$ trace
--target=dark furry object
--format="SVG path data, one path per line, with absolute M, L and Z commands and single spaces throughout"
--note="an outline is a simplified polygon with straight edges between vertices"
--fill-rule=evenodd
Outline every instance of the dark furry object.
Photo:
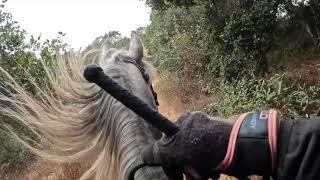
M 226 152 L 232 125 L 228 123 L 220 121 L 212 120 L 207 114 L 199 112 L 194 112 L 185 114 L 179 118 L 176 124 L 181 128 L 177 134 L 171 137 L 165 136 L 153 146 L 153 151 L 162 153 L 154 153 L 154 155 L 159 157 L 154 157 L 155 161 L 165 166 L 184 167 L 189 165 L 196 166 L 200 174 L 207 174 L 213 170 L 223 159 Z
M 191 112 L 180 117 L 176 124 L 179 126 L 180 130 L 176 135 L 170 137 L 165 136 L 157 142 L 144 153 L 145 160 L 150 163 L 161 164 L 169 173 L 178 174 L 184 172 L 185 174 L 190 173 L 192 177 L 199 176 L 193 179 L 204 179 L 213 178 L 212 174 L 218 174 L 227 172 L 220 172 L 215 169 L 225 157 L 229 140 L 230 133 L 232 129 L 232 124 L 215 119 L 204 113 L 198 112 Z M 280 122 L 278 137 L 278 151 L 277 155 L 278 159 L 278 166 L 273 174 L 266 170 L 266 177 L 270 176 L 276 180 L 313 180 L 320 179 L 320 117 L 308 120 L 286 120 Z M 247 175 L 254 175 L 254 172 L 244 172 L 247 162 L 237 162 L 237 168 L 232 170 L 232 173 L 226 173 L 235 176 L 240 174 Z M 255 151 L 260 151 L 256 147 L 251 150 L 237 155 L 249 157 Z M 181 178 L 172 178 L 175 180 Z M 262 161 L 262 166 L 265 164 Z

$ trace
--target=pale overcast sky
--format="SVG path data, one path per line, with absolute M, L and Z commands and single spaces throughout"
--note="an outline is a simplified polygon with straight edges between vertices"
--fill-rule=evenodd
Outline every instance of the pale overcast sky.
M 11 12 L 14 18 L 20 25 L 24 29 L 30 34 L 38 35 L 41 33 L 43 37 L 48 38 L 56 37 L 58 31 L 61 31 L 67 34 L 66 41 L 74 47 L 77 48 L 86 46 L 96 37 L 102 35 L 108 31 L 113 30 L 117 30 L 128 37 L 131 31 L 141 26 L 145 26 L 149 23 L 150 9 L 146 7 L 144 1 L 138 0 L 8 0 L 6 7 L 7 11 Z

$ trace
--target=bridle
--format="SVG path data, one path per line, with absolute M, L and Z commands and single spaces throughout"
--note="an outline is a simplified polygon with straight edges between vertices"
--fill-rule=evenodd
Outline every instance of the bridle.
M 122 60 L 126 63 L 130 63 L 136 66 L 139 70 L 142 75 L 142 76 L 145 81 L 149 86 L 153 96 L 155 102 L 158 107 L 159 105 L 159 103 L 157 97 L 157 93 L 155 92 L 151 82 L 150 83 L 150 78 L 148 73 L 146 71 L 144 67 L 138 63 L 137 62 L 136 60 L 126 59 Z
M 153 96 L 155 102 L 158 107 L 159 105 L 159 103 L 157 97 L 157 93 L 155 92 L 153 87 L 150 81 L 150 79 L 149 75 L 146 71 L 144 67 L 138 63 L 137 62 L 136 60 L 126 59 L 122 60 L 126 63 L 130 63 L 136 66 L 139 70 L 142 76 L 145 81 L 149 86 Z M 139 170 L 146 167 L 155 167 L 160 165 L 153 165 L 147 164 L 143 162 L 144 163 L 139 164 L 132 169 L 129 174 L 128 179 L 129 180 L 134 180 L 135 173 Z
M 140 163 L 142 164 L 139 164 L 132 169 L 129 174 L 128 179 L 129 180 L 134 180 L 135 173 L 140 169 L 145 167 L 150 166 L 145 163 Z
M 111 78 L 104 73 L 102 68 L 95 64 L 91 64 L 86 67 L 83 73 L 86 80 L 97 85 L 116 99 L 120 102 L 125 106 L 134 112 L 151 125 L 156 128 L 161 132 L 169 136 L 176 134 L 180 129 L 174 123 L 157 111 L 157 109 L 151 107 L 145 102 L 131 93 L 116 82 Z M 153 95 L 154 99 L 157 104 L 157 95 L 153 89 L 151 82 L 150 84 L 149 76 L 143 66 L 142 66 L 136 61 L 132 60 L 128 58 L 123 60 L 124 62 L 133 64 L 138 68 L 147 84 L 149 85 Z M 129 176 L 129 180 L 134 180 L 134 176 L 137 171 L 142 168 L 148 166 L 158 166 L 160 165 L 151 164 L 144 162 L 131 169 Z
M 139 164 L 132 169 L 129 174 L 128 179 L 129 180 L 134 180 L 135 173 L 139 170 L 146 167 L 162 167 L 159 165 L 152 165 L 144 163 L 140 163 L 142 164 Z

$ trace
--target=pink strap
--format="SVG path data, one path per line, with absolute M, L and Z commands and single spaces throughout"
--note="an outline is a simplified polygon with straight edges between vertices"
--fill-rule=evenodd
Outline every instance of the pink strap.
M 232 162 L 234 154 L 237 138 L 239 130 L 241 126 L 241 125 L 248 113 L 244 113 L 238 118 L 234 124 L 230 135 L 229 142 L 226 155 L 225 156 L 223 161 L 218 165 L 217 169 L 222 170 L 224 170 L 228 168 Z
M 244 113 L 238 118 L 234 124 L 230 135 L 229 142 L 226 155 L 225 156 L 222 162 L 218 165 L 217 169 L 222 170 L 222 171 L 227 169 L 231 164 L 234 156 L 235 148 L 237 140 L 238 133 L 240 129 L 241 125 L 245 118 L 249 113 Z M 269 110 L 271 111 L 268 114 L 268 138 L 271 156 L 272 164 L 272 169 L 275 170 L 277 162 L 277 140 L 278 126 L 277 111 L 273 110 Z
M 274 171 L 276 167 L 277 163 L 277 138 L 279 122 L 277 118 L 277 111 L 273 110 L 270 110 L 269 114 L 268 125 L 268 138 L 270 149 L 272 164 L 272 170 Z

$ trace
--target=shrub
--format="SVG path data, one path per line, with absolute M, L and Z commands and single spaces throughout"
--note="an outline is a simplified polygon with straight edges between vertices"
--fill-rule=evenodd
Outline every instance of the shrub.
M 265 75 L 269 72 L 270 67 L 278 68 L 284 66 L 288 56 L 296 54 L 315 52 L 320 46 L 320 15 L 319 17 L 320 4 L 317 0 L 303 1 L 281 0 L 239 1 L 230 1 L 218 0 L 214 1 L 202 0 L 183 1 L 169 0 L 147 0 L 146 3 L 153 8 L 151 19 L 151 23 L 147 30 L 147 40 L 151 53 L 155 58 L 155 63 L 164 69 L 168 68 L 172 71 L 178 71 L 182 69 L 190 69 L 189 63 L 185 63 L 186 57 L 193 57 L 193 54 L 199 55 L 196 61 L 201 64 L 209 67 L 200 69 L 225 81 L 235 81 L 245 77 L 261 77 Z M 184 75 L 191 73 L 182 73 Z M 187 55 L 184 50 L 188 51 Z M 205 59 L 204 64 L 202 59 Z
M 303 117 L 309 117 L 317 112 L 320 104 L 320 84 L 313 84 L 315 85 L 306 84 L 303 77 L 288 77 L 285 73 L 280 75 L 275 75 L 266 80 L 262 79 L 246 79 L 244 78 L 235 83 L 222 83 L 220 89 L 218 92 L 219 100 L 210 104 L 206 110 L 211 114 L 217 114 L 222 116 L 226 116 L 251 111 L 260 111 L 272 108 L 278 109 L 286 117 L 294 118 Z
M 188 9 L 183 7 L 179 8 L 169 8 L 164 11 L 152 11 L 151 18 L 152 23 L 146 28 L 144 39 L 146 47 L 152 56 L 153 63 L 160 71 L 168 73 L 168 72 L 172 73 L 181 78 L 189 78 L 204 77 L 205 75 L 209 75 L 207 67 L 208 64 L 212 55 L 210 50 L 210 45 L 208 39 L 209 38 L 204 28 L 204 19 L 199 17 L 204 16 L 204 10 L 203 6 L 194 6 Z
M 29 39 L 26 38 L 26 32 L 20 28 L 17 22 L 13 20 L 10 13 L 5 12 L 4 8 L 4 4 L 0 4 L 0 67 L 9 73 L 25 88 L 32 94 L 34 87 L 32 81 L 40 85 L 45 85 L 46 77 L 44 68 L 42 63 L 52 64 L 51 60 L 55 57 L 57 50 L 64 50 L 69 46 L 63 42 L 62 39 L 63 33 L 59 31 L 57 39 L 47 40 L 42 40 L 40 36 L 36 38 L 33 36 Z M 19 124 L 13 120 L 3 116 L 0 116 L 0 171 L 2 164 L 7 163 L 5 162 L 16 164 L 23 164 L 23 162 L 28 162 L 31 158 L 31 153 L 12 137 L 8 132 L 8 129 L 3 125 L 5 124 L 9 125 L 15 133 L 23 137 L 33 138 L 32 134 L 23 125 Z M 6 86 L 4 77 L 0 72 L 0 81 L 1 87 L 5 87 L 9 90 L 11 89 Z M 5 106 L 5 102 L 0 102 L 0 107 Z M 2 90 L 0 89 L 0 93 L 7 93 Z
M 23 147 L 21 143 L 17 142 L 17 140 L 8 133 L 7 129 L 3 127 L 3 122 L 7 122 L 12 125 L 12 126 L 17 134 L 22 137 L 31 137 L 31 135 L 25 127 L 12 122 L 8 122 L 11 120 L 1 116 L 0 117 L 0 177 L 4 177 L 5 170 L 7 169 L 1 166 L 7 163 L 11 165 L 18 166 L 20 166 L 31 161 L 33 158 L 32 154 L 30 152 L 27 148 Z

